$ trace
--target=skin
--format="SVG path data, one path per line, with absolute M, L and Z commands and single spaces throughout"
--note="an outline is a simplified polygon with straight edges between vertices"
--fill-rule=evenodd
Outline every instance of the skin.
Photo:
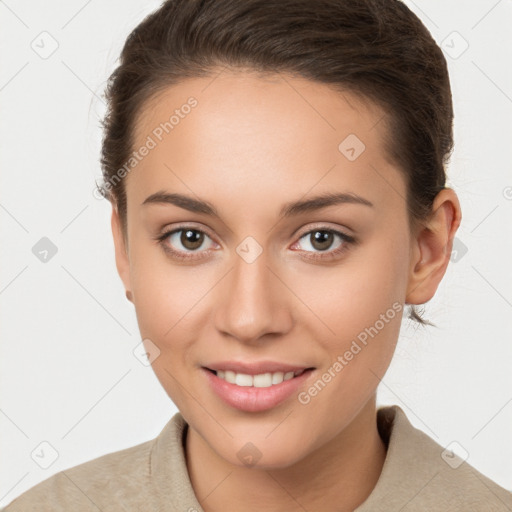
M 403 313 L 396 314 L 328 384 L 306 404 L 300 403 L 296 394 L 268 412 L 243 412 L 226 405 L 209 387 L 200 366 L 221 360 L 253 361 L 272 360 L 316 367 L 301 390 L 307 390 L 350 346 L 360 333 L 395 304 L 423 304 L 432 298 L 447 268 L 454 235 L 461 221 L 460 205 L 453 189 L 442 190 L 435 199 L 430 217 L 422 224 L 410 230 L 404 175 L 388 158 L 382 143 L 385 127 L 382 110 L 352 94 L 335 92 L 327 86 L 286 75 L 262 76 L 248 71 L 224 70 L 209 77 L 190 79 L 171 87 L 145 104 L 136 123 L 134 148 L 140 147 L 155 128 L 193 95 L 199 103 L 125 178 L 127 197 L 127 240 L 123 237 L 119 216 L 114 203 L 112 223 L 117 269 L 135 309 L 142 338 L 149 339 L 161 352 L 152 364 L 157 377 L 190 426 L 186 440 L 187 465 L 193 488 L 205 511 L 240 510 L 352 510 L 369 496 L 381 473 L 387 450 L 376 427 L 376 390 L 391 361 L 398 338 Z M 345 203 L 280 219 L 278 213 L 283 204 L 326 192 L 352 192 L 372 202 L 374 207 Z M 190 250 L 180 242 L 179 235 L 163 241 L 178 251 L 204 255 L 184 262 L 171 257 L 154 238 L 183 224 L 207 232 L 203 246 Z M 157 191 L 181 193 L 210 202 L 218 211 L 221 219 L 168 204 L 141 205 L 146 198 Z M 356 237 L 355 245 L 335 237 L 323 252 L 310 237 L 320 228 L 338 230 Z M 349 134 L 355 134 L 367 146 L 357 159 L 350 162 L 337 148 Z M 264 252 L 250 265 L 235 250 L 247 236 L 254 237 Z M 248 441 L 257 447 L 262 456 L 252 468 L 243 464 L 236 455 Z M 345 250 L 333 259 L 313 260 L 310 256 L 331 253 L 345 243 Z

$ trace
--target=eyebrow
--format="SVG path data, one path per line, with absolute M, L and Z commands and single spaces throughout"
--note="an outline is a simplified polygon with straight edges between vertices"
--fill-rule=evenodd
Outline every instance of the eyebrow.
M 375 206 L 370 201 L 356 194 L 348 192 L 342 193 L 325 193 L 306 200 L 302 200 L 286 203 L 283 206 L 280 211 L 279 216 L 283 218 L 289 217 L 303 213 L 318 210 L 329 206 L 341 204 L 359 204 L 371 207 Z M 164 191 L 160 191 L 151 195 L 145 199 L 142 205 L 157 204 L 171 204 L 192 212 L 204 214 L 220 218 L 220 216 L 216 208 L 209 202 L 196 199 L 186 195 L 175 193 L 168 193 Z

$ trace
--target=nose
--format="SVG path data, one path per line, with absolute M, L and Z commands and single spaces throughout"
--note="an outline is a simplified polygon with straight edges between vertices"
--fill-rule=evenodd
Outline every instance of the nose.
M 249 263 L 235 253 L 234 267 L 222 281 L 216 297 L 216 303 L 215 322 L 217 330 L 226 336 L 230 336 L 245 344 L 260 344 L 264 336 L 272 334 L 271 338 L 289 331 L 294 323 L 290 307 L 292 298 L 291 294 L 279 277 L 277 272 L 269 267 L 269 262 L 264 251 L 256 260 Z

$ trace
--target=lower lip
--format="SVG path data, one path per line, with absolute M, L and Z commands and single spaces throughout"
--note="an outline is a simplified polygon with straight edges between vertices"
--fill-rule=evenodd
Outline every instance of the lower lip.
M 205 374 L 213 391 L 225 402 L 229 405 L 239 410 L 249 412 L 258 412 L 267 410 L 277 406 L 293 395 L 311 374 L 313 370 L 309 369 L 298 376 L 278 384 L 267 387 L 239 386 L 228 382 L 218 377 L 209 370 L 202 368 L 202 370 Z

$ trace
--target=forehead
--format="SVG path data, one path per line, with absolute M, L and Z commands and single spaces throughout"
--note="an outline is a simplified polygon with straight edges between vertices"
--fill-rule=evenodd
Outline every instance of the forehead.
M 287 75 L 261 75 L 249 72 L 224 70 L 207 77 L 188 79 L 164 90 L 143 105 L 135 124 L 133 151 L 139 151 L 145 144 L 151 147 L 126 178 L 128 202 L 140 204 L 150 194 L 163 189 L 177 189 L 206 198 L 215 195 L 224 199 L 245 196 L 248 201 L 260 194 L 273 196 L 279 205 L 288 199 L 295 199 L 309 190 L 324 191 L 340 187 L 370 198 L 373 203 L 389 199 L 392 188 L 399 201 L 405 196 L 404 181 L 401 174 L 389 161 L 383 143 L 386 125 L 384 112 L 375 104 L 347 91 L 337 91 L 326 85 Z

